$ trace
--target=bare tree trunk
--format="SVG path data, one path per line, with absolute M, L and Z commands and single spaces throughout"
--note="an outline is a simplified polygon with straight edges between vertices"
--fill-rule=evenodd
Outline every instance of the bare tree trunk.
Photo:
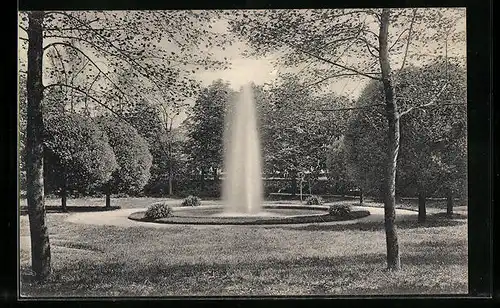
M 448 188 L 447 191 L 446 195 L 447 207 L 447 216 L 451 218 L 453 215 L 453 196 L 452 192 L 450 188 Z
M 300 182 L 299 191 L 300 197 L 300 201 L 301 205 L 303 201 L 303 193 L 302 195 L 303 187 L 303 182 L 301 178 Z
M 67 212 L 67 181 L 66 174 L 67 173 L 63 174 L 63 184 L 61 188 L 61 202 L 62 212 Z
M 42 106 L 43 88 L 42 77 L 43 43 L 42 28 L 44 12 L 32 12 L 28 14 L 29 21 L 28 32 L 29 46 L 28 44 L 27 100 L 26 158 L 27 178 L 27 201 L 30 227 L 31 247 L 32 268 L 35 274 L 35 278 L 40 281 L 44 280 L 50 275 L 51 269 L 51 257 L 49 236 L 45 221 L 44 189 L 43 166 L 43 125 Z
M 107 209 L 111 208 L 110 196 L 111 194 L 111 188 L 109 183 L 107 183 L 105 189 L 105 206 Z
M 292 171 L 292 184 L 291 182 L 292 190 L 292 196 L 295 196 L 297 192 L 297 173 L 296 171 Z
M 172 122 L 168 131 L 168 135 L 169 133 L 168 140 L 168 149 L 169 169 L 168 188 L 168 192 L 169 196 L 172 196 L 173 194 L 173 184 L 172 186 L 173 178 L 173 161 L 172 156 L 173 158 L 172 151 L 172 134 L 171 130 Z
M 420 186 L 418 193 L 418 222 L 425 222 L 426 218 L 426 197 L 424 189 L 421 187 Z
M 385 97 L 386 117 L 388 121 L 388 136 L 386 170 L 386 178 L 384 190 L 384 210 L 387 253 L 387 265 L 389 270 L 398 270 L 401 268 L 398 239 L 395 223 L 395 196 L 397 161 L 399 149 L 400 129 L 399 117 L 394 90 L 392 82 L 391 71 L 388 52 L 388 36 L 390 13 L 390 9 L 386 8 L 382 9 L 379 38 L 379 48 L 380 52 L 379 57 L 380 64 Z
M 172 171 L 170 167 L 169 172 L 168 186 L 169 192 L 169 196 L 172 196 L 173 194 L 173 186 Z
M 201 173 L 201 189 L 204 190 L 206 186 L 205 185 L 205 170 L 206 169 L 202 168 Z
M 363 190 L 360 188 L 360 193 L 359 198 L 360 204 L 363 204 L 364 200 Z

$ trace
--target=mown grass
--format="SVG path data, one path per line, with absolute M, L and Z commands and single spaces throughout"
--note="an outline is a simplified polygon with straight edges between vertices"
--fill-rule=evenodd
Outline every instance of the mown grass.
M 21 216 L 21 294 L 25 296 L 140 296 L 299 295 L 341 295 L 445 293 L 467 293 L 467 231 L 466 220 L 437 219 L 430 216 L 427 223 L 401 222 L 398 231 L 403 269 L 398 272 L 385 271 L 385 237 L 382 223 L 340 225 L 316 224 L 297 226 L 193 226 L 175 225 L 163 228 L 99 226 L 74 224 L 64 221 L 68 214 L 47 214 L 47 221 L 51 237 L 53 274 L 45 284 L 31 282 L 29 245 L 24 242 L 29 234 L 27 216 Z

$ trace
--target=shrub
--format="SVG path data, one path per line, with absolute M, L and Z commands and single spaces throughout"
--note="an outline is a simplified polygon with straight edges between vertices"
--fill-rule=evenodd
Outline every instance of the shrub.
M 324 203 L 323 199 L 319 196 L 315 195 L 310 195 L 306 200 L 306 204 L 309 205 L 322 205 Z
M 145 214 L 145 218 L 150 219 L 156 219 L 169 217 L 173 215 L 173 212 L 172 207 L 164 202 L 159 202 L 161 203 L 155 203 L 148 207 L 148 208 Z
M 201 204 L 201 200 L 199 197 L 191 195 L 190 195 L 182 201 L 182 206 L 198 206 Z
M 346 204 L 334 204 L 329 207 L 329 214 L 333 216 L 344 216 L 348 215 L 351 211 L 351 206 Z

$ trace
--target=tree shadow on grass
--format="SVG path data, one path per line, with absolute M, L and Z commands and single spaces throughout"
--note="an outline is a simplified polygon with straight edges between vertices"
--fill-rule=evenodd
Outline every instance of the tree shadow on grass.
M 310 224 L 302 226 L 279 226 L 273 228 L 280 228 L 292 230 L 309 231 L 379 231 L 384 230 L 384 222 L 356 222 L 358 223 L 346 224 Z M 404 229 L 426 228 L 447 227 L 462 225 L 467 224 L 465 219 L 456 220 L 441 218 L 429 218 L 424 222 L 419 222 L 416 220 L 409 220 L 396 222 L 397 228 Z
M 228 263 L 205 262 L 192 264 L 143 263 L 116 261 L 104 263 L 88 259 L 66 264 L 61 267 L 55 266 L 52 274 L 48 281 L 42 284 L 36 283 L 30 270 L 25 266 L 21 271 L 22 291 L 38 296 L 54 296 L 58 294 L 64 296 L 89 296 L 88 291 L 104 296 L 114 289 L 127 295 L 138 295 L 129 286 L 144 285 L 146 281 L 158 295 L 180 292 L 195 293 L 219 292 L 228 286 L 253 284 L 263 280 L 271 284 L 279 284 L 287 281 L 291 273 L 295 276 L 307 275 L 307 280 L 321 280 L 326 277 L 336 277 L 341 281 L 346 278 L 356 283 L 365 279 L 368 271 L 384 272 L 386 263 L 384 252 L 354 255 L 329 257 L 316 256 L 281 259 L 273 258 L 252 262 Z M 465 257 L 455 249 L 461 243 L 440 242 L 436 245 L 446 244 L 440 249 L 428 249 L 425 242 L 420 244 L 419 249 L 411 249 L 400 257 L 404 267 L 421 268 L 422 265 L 438 266 L 449 265 L 468 265 Z M 311 281 L 301 281 L 294 282 L 306 285 Z
M 122 208 L 119 206 L 113 206 L 109 207 L 101 206 L 67 206 L 67 211 L 65 212 L 63 211 L 61 206 L 45 206 L 46 213 L 72 213 L 72 212 L 76 213 L 85 212 L 96 212 L 109 211 L 116 210 Z M 22 207 L 20 210 L 21 215 L 26 215 L 28 214 L 27 207 Z

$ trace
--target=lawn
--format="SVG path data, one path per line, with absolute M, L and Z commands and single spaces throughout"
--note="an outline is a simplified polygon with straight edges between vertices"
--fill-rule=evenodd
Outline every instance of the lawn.
M 53 274 L 46 284 L 31 282 L 29 245 L 26 241 L 29 232 L 27 216 L 20 216 L 21 250 L 21 295 L 26 296 L 153 296 L 284 295 L 341 295 L 447 293 L 467 293 L 467 227 L 465 219 L 449 220 L 429 216 L 428 223 L 400 222 L 398 231 L 403 269 L 398 272 L 385 271 L 385 237 L 382 223 L 360 223 L 348 225 L 325 225 L 319 224 L 268 226 L 196 226 L 174 225 L 163 228 L 102 226 L 75 224 L 64 221 L 69 214 L 49 213 L 47 217 L 51 243 Z M 113 199 L 115 204 L 123 208 L 144 207 L 157 200 L 143 198 L 133 199 Z M 95 199 L 69 200 L 68 206 L 103 202 Z

